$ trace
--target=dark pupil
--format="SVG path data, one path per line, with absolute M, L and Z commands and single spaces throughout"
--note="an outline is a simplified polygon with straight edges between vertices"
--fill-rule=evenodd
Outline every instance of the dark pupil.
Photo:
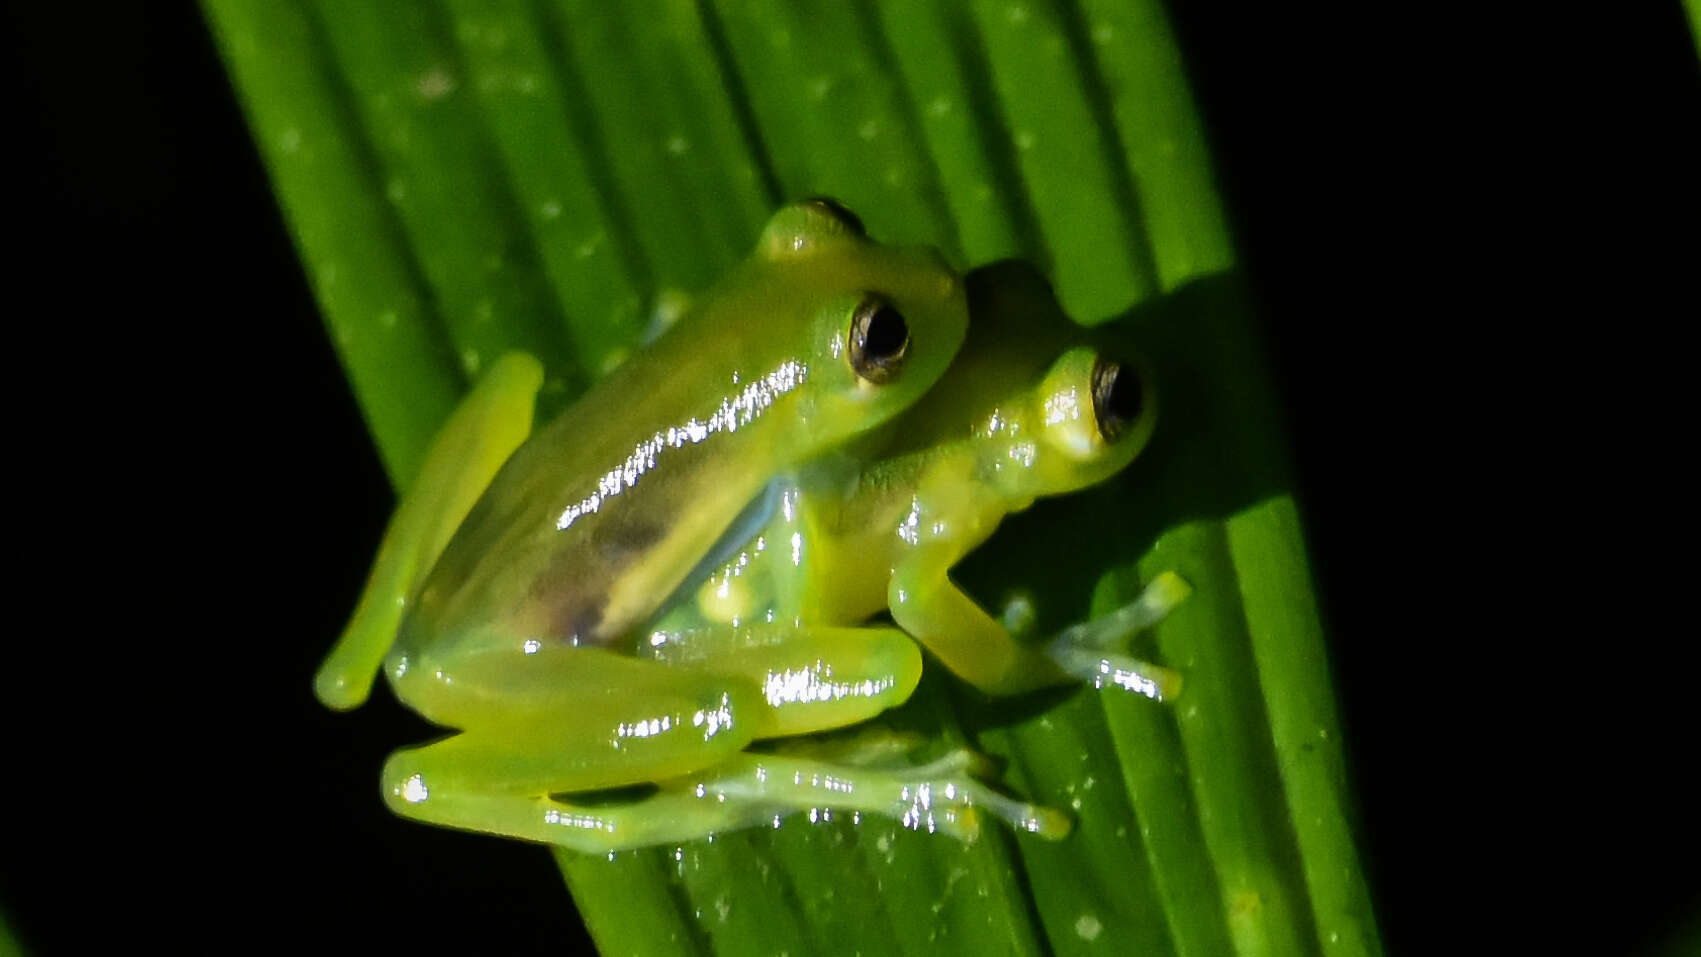
M 1107 405 L 1112 415 L 1126 422 L 1138 419 L 1142 409 L 1143 396 L 1137 376 L 1124 368 L 1120 368 L 1112 374 Z
M 907 327 L 900 313 L 889 306 L 882 306 L 867 320 L 863 337 L 863 353 L 870 358 L 878 360 L 888 358 L 900 352 L 907 341 Z
M 1126 424 L 1136 421 L 1142 412 L 1143 398 L 1140 380 L 1135 372 L 1119 363 L 1109 362 L 1101 365 L 1094 373 L 1095 386 L 1094 391 L 1095 405 L 1101 430 L 1107 438 L 1114 439 Z

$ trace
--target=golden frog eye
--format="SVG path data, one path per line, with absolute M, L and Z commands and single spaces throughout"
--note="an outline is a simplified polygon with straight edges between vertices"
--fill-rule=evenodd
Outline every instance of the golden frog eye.
M 1100 433 L 1107 442 L 1114 443 L 1127 429 L 1138 421 L 1143 411 L 1144 399 L 1142 382 L 1134 366 L 1099 356 L 1095 362 L 1091 375 L 1093 409 Z
M 854 370 L 861 379 L 876 385 L 891 381 L 898 374 L 908 350 L 910 339 L 907 324 L 902 314 L 882 296 L 870 294 L 859 304 L 852 317 L 849 341 L 849 359 Z

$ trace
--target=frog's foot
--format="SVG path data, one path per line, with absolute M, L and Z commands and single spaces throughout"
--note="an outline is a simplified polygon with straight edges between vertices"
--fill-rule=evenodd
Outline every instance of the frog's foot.
M 907 764 L 908 756 L 926 743 L 924 736 L 883 728 L 867 728 L 853 735 L 835 738 L 793 738 L 775 740 L 769 753 L 784 757 L 809 759 L 825 764 L 838 764 L 896 772 L 904 771 L 913 777 L 946 777 L 965 773 L 975 778 L 990 779 L 999 774 L 995 762 L 984 754 L 964 748 L 956 748 L 935 760 L 919 766 Z
M 1054 840 L 1066 837 L 1072 826 L 1068 817 L 1056 810 L 1016 800 L 967 775 L 970 770 L 988 770 L 985 757 L 959 749 L 925 765 L 902 768 L 858 766 L 776 754 L 743 754 L 703 775 L 674 782 L 668 789 L 686 791 L 706 801 L 743 808 L 744 819 L 759 821 L 805 811 L 829 818 L 836 813 L 874 814 L 892 818 L 910 829 L 944 833 L 969 843 L 978 838 L 982 811 L 1000 818 L 1016 829 Z
M 1181 676 L 1173 670 L 1145 662 L 1123 653 L 1120 649 L 1131 636 L 1161 620 L 1190 594 L 1190 588 L 1180 577 L 1165 571 L 1151 583 L 1134 602 L 1099 618 L 1065 629 L 1046 646 L 1046 655 L 1065 672 L 1098 688 L 1112 685 L 1158 700 L 1173 698 L 1181 689 Z

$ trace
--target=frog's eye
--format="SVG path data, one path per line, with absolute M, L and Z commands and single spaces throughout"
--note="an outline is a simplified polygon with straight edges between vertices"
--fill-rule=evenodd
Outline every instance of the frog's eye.
M 883 297 L 870 294 L 857 306 L 852 318 L 849 340 L 849 357 L 851 365 L 860 378 L 872 384 L 882 384 L 894 378 L 901 367 L 909 345 L 909 331 L 903 315 Z
M 1143 385 L 1134 366 L 1099 356 L 1096 360 L 1091 375 L 1093 406 L 1100 433 L 1107 442 L 1114 443 L 1127 429 L 1138 421 L 1144 409 Z
M 806 199 L 804 203 L 837 220 L 847 232 L 856 236 L 866 238 L 867 234 L 865 225 L 859 217 L 835 199 L 823 196 L 817 196 Z

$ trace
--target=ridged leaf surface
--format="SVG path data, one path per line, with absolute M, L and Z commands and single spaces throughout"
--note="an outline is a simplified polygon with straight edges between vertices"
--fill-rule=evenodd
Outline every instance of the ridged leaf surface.
M 607 954 L 943 953 L 1362 954 L 1381 952 L 1357 852 L 1324 646 L 1270 386 L 1179 53 L 1160 3 L 1099 0 L 932 3 L 637 0 L 203 0 L 325 319 L 394 484 L 405 490 L 437 425 L 482 366 L 506 348 L 526 348 L 547 364 L 546 414 L 633 349 L 655 307 L 706 285 L 747 251 L 767 214 L 784 200 L 830 194 L 858 212 L 880 240 L 934 243 L 964 267 L 1014 255 L 1042 264 L 1077 320 L 1120 323 L 1158 371 L 1162 416 L 1152 447 L 1114 483 L 1018 515 L 958 572 L 966 586 L 990 603 L 1019 588 L 1036 596 L 1043 626 L 1061 625 L 1117 605 L 1162 570 L 1179 572 L 1195 592 L 1139 649 L 1185 673 L 1185 694 L 1169 705 L 1089 689 L 995 701 L 935 673 L 889 722 L 1005 758 L 1008 788 L 1074 814 L 1077 831 L 1061 844 L 994 830 L 970 847 L 875 820 L 806 822 L 609 859 L 558 853 L 576 904 Z

